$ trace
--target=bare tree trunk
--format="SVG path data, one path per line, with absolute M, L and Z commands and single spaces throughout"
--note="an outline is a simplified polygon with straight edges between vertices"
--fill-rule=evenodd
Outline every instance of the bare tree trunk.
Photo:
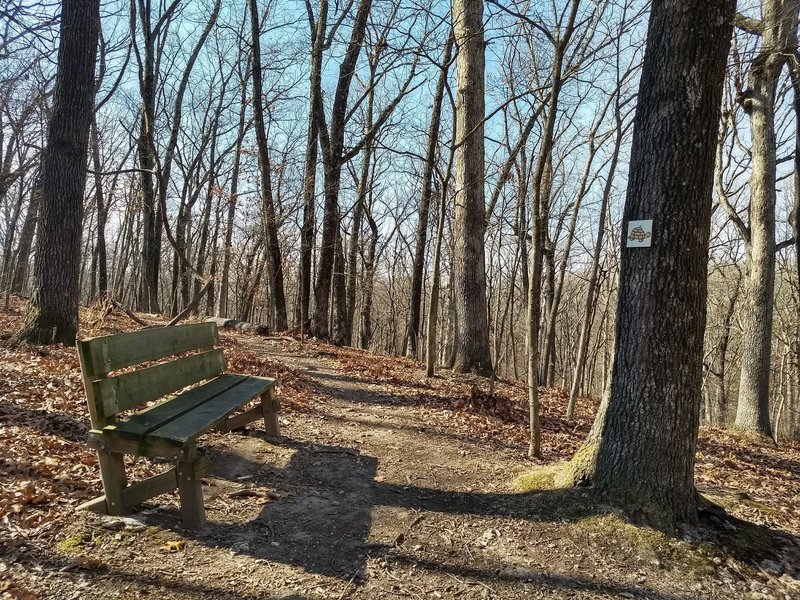
M 373 218 L 370 210 L 367 210 L 366 216 L 371 232 L 368 252 L 365 260 L 364 275 L 364 298 L 362 306 L 361 345 L 362 349 L 368 350 L 372 340 L 372 311 L 374 278 L 376 267 L 376 250 L 379 232 L 377 225 Z
M 711 363 L 710 371 L 717 379 L 717 387 L 715 391 L 714 398 L 710 413 L 710 423 L 714 425 L 727 425 L 727 414 L 728 398 L 726 380 L 726 374 L 728 362 L 727 355 L 731 337 L 731 331 L 733 324 L 733 320 L 741 286 L 741 276 L 739 276 L 730 295 L 722 326 L 722 332 Z
M 530 435 L 529 456 L 541 457 L 538 392 L 539 336 L 541 299 L 540 294 L 542 255 L 544 249 L 545 229 L 547 225 L 546 214 L 543 210 L 549 202 L 551 176 L 545 182 L 545 172 L 549 163 L 552 174 L 551 158 L 554 141 L 555 123 L 557 119 L 559 97 L 562 85 L 562 68 L 564 56 L 573 34 L 579 0 L 573 0 L 562 38 L 555 43 L 553 62 L 551 73 L 551 88 L 548 112 L 543 131 L 532 188 L 531 229 L 532 233 L 528 298 L 526 341 L 528 360 L 528 371 L 527 375 Z
M 445 181 L 440 192 L 439 211 L 433 261 L 432 284 L 427 329 L 426 368 L 426 377 L 433 377 L 437 360 L 438 330 L 438 318 L 440 298 L 441 276 L 441 258 L 446 216 L 446 195 L 447 185 Z
M 141 278 L 137 305 L 139 310 L 150 313 L 159 313 L 158 284 L 160 261 L 162 223 L 156 197 L 154 172 L 156 167 L 154 129 L 156 94 L 156 36 L 158 32 L 153 30 L 151 23 L 152 16 L 148 10 L 143 10 L 139 15 L 143 38 L 141 45 L 143 49 L 143 57 L 139 57 L 139 83 L 141 99 L 141 110 L 139 134 L 137 140 L 138 161 L 141 171 L 140 178 L 142 198 L 142 231 Z M 134 40 L 134 49 L 139 47 L 135 37 L 136 21 L 133 13 L 131 19 L 131 33 Z M 135 0 L 131 0 L 131 12 L 135 12 Z
M 619 98 L 617 95 L 617 105 L 615 113 L 617 130 L 615 144 L 602 198 L 596 239 L 592 257 L 592 262 L 588 285 L 587 293 L 583 308 L 583 316 L 578 343 L 578 351 L 575 365 L 567 410 L 567 418 L 572 419 L 583 379 L 587 358 L 593 308 L 595 304 L 600 261 L 604 239 L 606 218 L 611 194 L 613 189 L 613 181 L 625 130 L 620 112 Z
M 762 50 L 752 63 L 745 107 L 750 116 L 752 148 L 752 168 L 750 180 L 750 218 L 747 268 L 743 288 L 744 301 L 742 311 L 743 335 L 740 362 L 741 369 L 735 427 L 744 431 L 770 437 L 772 433 L 769 408 L 769 393 L 775 270 L 776 143 L 775 138 L 775 92 L 779 75 L 788 58 L 797 50 L 796 32 L 798 24 L 798 1 L 763 0 L 761 20 Z
M 314 249 L 316 201 L 316 182 L 319 132 L 318 115 L 323 109 L 320 105 L 321 98 L 318 92 L 321 85 L 322 57 L 325 34 L 327 26 L 328 0 L 320 0 L 316 24 L 313 28 L 312 37 L 308 126 L 306 148 L 303 187 L 303 221 L 301 231 L 301 239 L 299 277 L 299 299 L 296 320 L 305 329 L 309 324 L 312 272 L 312 261 Z
M 213 201 L 215 196 L 214 192 L 215 180 L 213 171 L 209 176 L 208 187 L 203 212 L 202 220 L 200 226 L 200 238 L 196 258 L 196 268 L 198 276 L 194 279 L 193 296 L 195 300 L 202 296 L 201 291 L 201 282 L 200 277 L 205 276 L 205 265 L 207 257 L 208 243 L 210 235 L 210 223 Z M 203 284 L 203 287 L 209 286 L 206 291 L 210 292 L 212 288 L 212 284 Z M 214 164 L 214 153 L 212 148 L 212 156 L 211 163 Z M 194 302 L 196 308 L 199 304 Z
M 241 91 L 239 117 L 237 132 L 237 144 L 234 150 L 234 158 L 231 177 L 231 191 L 227 206 L 226 225 L 224 242 L 222 271 L 217 316 L 226 317 L 231 314 L 229 299 L 230 275 L 233 233 L 238 195 L 239 180 L 241 164 L 242 144 L 247 127 L 246 120 L 246 113 L 248 101 L 247 84 L 250 68 L 248 58 L 248 64 L 245 68 L 244 76 L 240 79 Z
M 484 172 L 484 118 L 485 114 L 483 0 L 454 0 L 452 5 L 453 35 L 458 48 L 457 59 L 457 99 L 455 133 L 457 146 L 455 164 L 455 197 L 454 250 L 453 263 L 457 313 L 460 326 L 456 340 L 454 369 L 459 372 L 472 372 L 485 376 L 492 375 L 485 283 L 485 254 L 484 247 L 485 221 Z
M 325 182 L 325 200 L 322 229 L 322 236 L 316 281 L 314 289 L 315 309 L 311 324 L 311 334 L 323 339 L 329 338 L 328 315 L 330 306 L 331 284 L 333 277 L 333 263 L 339 237 L 340 220 L 338 198 L 340 187 L 347 104 L 351 83 L 363 42 L 367 21 L 372 5 L 371 0 L 360 0 L 352 29 L 350 41 L 341 65 L 333 105 L 329 133 L 324 123 L 324 119 L 320 87 L 312 92 L 320 96 L 316 103 L 318 128 L 323 149 Z
M 548 370 L 548 385 L 553 386 L 555 354 L 555 335 L 556 323 L 561 302 L 565 277 L 573 243 L 579 214 L 582 203 L 589 189 L 589 180 L 594 160 L 601 144 L 597 145 L 595 139 L 600 127 L 604 122 L 604 117 L 607 112 L 608 107 L 615 96 L 611 96 L 589 134 L 588 149 L 588 156 L 582 173 L 578 190 L 572 208 L 570 220 L 567 230 L 567 237 L 565 247 L 559 265 L 557 279 L 554 286 L 553 299 L 547 315 L 548 322 L 547 327 L 548 334 L 545 354 L 548 358 L 546 362 Z
M 432 187 L 441 120 L 441 112 L 450 63 L 452 59 L 452 49 L 454 40 L 451 32 L 447 40 L 440 67 L 440 73 L 434 95 L 428 134 L 424 168 L 422 180 L 422 191 L 419 205 L 412 273 L 411 300 L 411 313 L 407 335 L 407 343 L 410 348 L 409 355 L 416 357 L 420 323 L 420 310 L 422 302 L 423 275 L 431 197 L 433 192 Z
M 694 484 L 695 455 L 701 399 L 703 346 L 707 289 L 707 257 L 714 169 L 714 155 L 719 121 L 723 78 L 730 42 L 734 0 L 698 3 L 691 0 L 653 3 L 634 125 L 629 181 L 623 221 L 623 233 L 631 220 L 653 219 L 652 247 L 628 249 L 623 242 L 618 307 L 616 346 L 609 402 L 599 438 L 594 479 L 595 489 L 611 502 L 624 508 L 632 519 L 662 527 L 697 520 L 697 494 Z
M 95 116 L 92 122 L 91 138 L 92 160 L 95 172 L 95 195 L 97 218 L 97 233 L 94 254 L 97 266 L 97 294 L 104 297 L 108 291 L 107 249 L 106 245 L 105 234 L 108 212 L 108 205 L 105 200 L 102 186 L 101 165 L 99 151 L 99 135 Z
M 333 292 L 334 298 L 332 319 L 333 331 L 332 342 L 338 345 L 346 345 L 347 341 L 346 323 L 347 317 L 347 309 L 346 304 L 347 290 L 345 272 L 346 264 L 344 256 L 343 243 L 341 232 L 337 238 L 336 247 L 336 256 L 333 283 Z
M 126 203 L 125 212 L 122 223 L 120 236 L 115 244 L 115 249 L 114 254 L 116 267 L 112 269 L 113 276 L 112 291 L 112 298 L 117 300 L 124 304 L 124 292 L 125 280 L 131 255 L 133 254 L 134 238 L 134 227 L 135 217 L 137 213 L 132 201 L 128 198 Z M 131 279 L 136 279 L 134 274 Z
M 346 319 L 342 343 L 349 346 L 352 342 L 354 317 L 356 306 L 356 289 L 358 254 L 366 200 L 369 192 L 371 160 L 373 152 L 372 144 L 365 144 L 362 153 L 361 173 L 359 178 L 348 249 L 346 303 Z M 370 67 L 369 89 L 367 97 L 366 120 L 366 127 L 369 131 L 373 126 L 374 94 L 375 73 L 377 65 L 377 51 L 376 56 L 371 62 Z
M 516 193 L 517 197 L 516 225 L 517 231 L 517 250 L 522 267 L 520 270 L 521 275 L 522 303 L 526 308 L 528 304 L 529 272 L 529 260 L 527 239 L 528 233 L 527 208 L 528 196 L 528 163 L 526 154 L 523 148 L 520 152 L 519 165 L 517 170 L 518 180 Z
M 173 0 L 153 27 L 150 3 L 139 12 L 139 20 L 144 37 L 145 56 L 142 62 L 135 39 L 133 46 L 139 65 L 140 90 L 142 98 L 142 119 L 139 140 L 139 159 L 142 170 L 144 233 L 142 260 L 142 279 L 139 295 L 140 310 L 158 312 L 158 291 L 161 251 L 161 235 L 166 225 L 163 221 L 166 215 L 167 190 L 182 123 L 183 101 L 194 66 L 202 49 L 218 18 L 222 0 L 215 1 L 209 18 L 190 54 L 182 74 L 175 94 L 169 140 L 156 172 L 156 153 L 154 129 L 157 71 L 156 66 L 160 59 L 165 37 L 162 30 L 172 18 L 180 0 Z M 132 34 L 135 29 L 136 11 L 132 1 L 131 8 Z M 157 196 L 153 190 L 153 177 L 154 173 L 158 181 Z M 179 246 L 175 252 L 182 253 Z M 180 258 L 185 262 L 185 254 Z
M 269 283 L 274 309 L 274 327 L 278 330 L 286 330 L 288 323 L 284 287 L 282 261 L 272 189 L 270 160 L 264 118 L 262 72 L 261 62 L 260 27 L 257 0 L 249 0 L 253 55 L 253 68 L 252 78 L 253 86 L 253 114 L 258 150 L 259 167 L 261 176 L 262 215 L 265 231 L 265 237 L 269 252 Z
M 94 72 L 100 27 L 99 0 L 64 0 L 62 6 L 57 79 L 42 166 L 42 212 L 37 245 L 34 275 L 34 290 L 24 322 L 14 338 L 19 342 L 75 344 L 78 326 L 78 314 L 81 231 L 89 136 L 94 106 Z
M 7 224 L 2 257 L 2 271 L 0 271 L 0 289 L 9 293 L 13 270 L 13 247 L 14 237 L 21 213 L 24 197 L 24 188 L 20 184 L 16 202 L 14 204 L 11 216 Z M 5 192 L 0 193 L 0 201 L 2 201 Z M 0 174 L 0 179 L 2 179 L 2 174 Z
M 211 282 L 208 292 L 205 313 L 206 317 L 211 317 L 215 314 L 216 306 L 216 286 L 218 266 L 219 250 L 219 241 L 222 218 L 218 207 L 215 211 L 215 222 L 212 237 L 211 260 L 209 275 Z
M 441 302 L 441 264 L 444 239 L 444 233 L 447 217 L 447 207 L 449 184 L 451 179 L 456 149 L 451 145 L 446 171 L 440 178 L 438 196 L 439 194 L 439 212 L 433 261 L 432 286 L 427 328 L 426 371 L 426 377 L 433 377 L 439 353 L 438 349 L 439 343 L 439 309 Z
M 14 263 L 14 270 L 11 288 L 12 293 L 21 294 L 24 290 L 28 275 L 29 261 L 35 235 L 39 221 L 42 196 L 41 181 L 41 175 L 37 175 L 35 182 L 32 188 L 28 208 L 19 237 L 19 241 L 16 251 Z

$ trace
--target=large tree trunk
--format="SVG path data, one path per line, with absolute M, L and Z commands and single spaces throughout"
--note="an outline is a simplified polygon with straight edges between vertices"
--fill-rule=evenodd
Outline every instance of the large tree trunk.
M 484 241 L 485 223 L 484 172 L 484 118 L 485 114 L 483 0 L 453 0 L 452 11 L 454 38 L 457 45 L 457 98 L 455 139 L 457 144 L 455 167 L 455 208 L 453 269 L 457 311 L 460 325 L 456 341 L 454 370 L 461 372 L 472 372 L 486 376 L 492 375 L 485 283 L 485 260 Z
M 630 220 L 653 219 L 652 247 L 627 249 L 623 240 L 616 334 L 617 340 L 608 407 L 600 435 L 594 479 L 596 489 L 610 501 L 624 508 L 635 519 L 661 526 L 697 520 L 697 496 L 694 485 L 695 454 L 701 401 L 702 367 L 707 287 L 707 256 L 715 150 L 720 111 L 723 76 L 730 42 L 734 0 L 716 0 L 702 3 L 684 0 L 653 2 L 635 120 L 628 188 L 623 219 L 623 235 Z
M 775 136 L 775 91 L 782 67 L 796 49 L 796 32 L 798 21 L 798 1 L 763 0 L 761 22 L 762 50 L 753 61 L 750 72 L 748 97 L 745 101 L 745 109 L 750 115 L 752 148 L 752 168 L 750 180 L 750 239 L 747 248 L 747 270 L 744 278 L 742 319 L 743 331 L 740 367 L 739 397 L 735 422 L 737 428 L 747 432 L 768 436 L 772 435 L 769 407 L 769 395 L 775 268 L 776 145 Z
M 94 103 L 94 73 L 100 21 L 98 0 L 64 0 L 62 7 L 57 77 L 52 115 L 49 122 L 47 143 L 42 162 L 42 208 L 34 269 L 34 290 L 22 328 L 16 335 L 16 340 L 37 343 L 59 343 L 70 345 L 75 343 L 78 325 L 78 310 L 81 231 L 89 135 Z

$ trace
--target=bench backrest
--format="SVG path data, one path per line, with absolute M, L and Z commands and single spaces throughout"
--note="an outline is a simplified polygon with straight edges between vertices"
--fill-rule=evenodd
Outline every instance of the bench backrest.
M 78 340 L 77 346 L 92 425 L 96 429 L 112 423 L 117 413 L 137 407 L 198 382 L 215 377 L 225 371 L 224 351 L 214 348 L 220 343 L 216 324 L 212 322 L 194 324 L 149 329 L 128 333 Z M 108 377 L 110 372 L 189 351 L 196 353 L 166 362 Z

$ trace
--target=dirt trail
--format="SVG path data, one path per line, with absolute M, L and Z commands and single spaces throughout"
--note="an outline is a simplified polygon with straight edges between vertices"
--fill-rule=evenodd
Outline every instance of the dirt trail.
M 134 521 L 117 522 L 90 516 L 76 525 L 76 531 L 90 532 L 96 564 L 42 563 L 40 581 L 54 598 L 269 598 L 273 599 L 472 598 L 635 598 L 661 600 L 700 598 L 785 598 L 754 589 L 715 567 L 701 565 L 691 574 L 684 563 L 660 552 L 660 547 L 623 539 L 608 542 L 559 509 L 565 496 L 545 493 L 530 497 L 512 493 L 513 472 L 531 466 L 519 451 L 495 448 L 427 421 L 425 412 L 387 393 L 383 388 L 343 375 L 326 356 L 296 355 L 285 346 L 249 339 L 253 349 L 305 372 L 317 385 L 322 399 L 313 412 L 282 412 L 283 441 L 273 445 L 256 432 L 211 437 L 207 450 L 215 473 L 204 490 L 210 526 L 195 536 L 180 529 L 174 498 L 139 513 Z M 186 550 L 173 554 L 159 552 L 164 542 L 178 539 L 187 540 Z

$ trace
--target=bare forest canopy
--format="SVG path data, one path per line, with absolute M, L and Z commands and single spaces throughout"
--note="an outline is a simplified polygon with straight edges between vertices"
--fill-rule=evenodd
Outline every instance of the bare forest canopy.
M 105 297 L 128 312 L 235 319 L 386 354 L 426 359 L 429 375 L 440 365 L 501 380 L 529 382 L 532 456 L 539 454 L 537 387 L 561 388 L 571 395 L 565 411 L 571 420 L 577 397 L 601 398 L 614 377 L 615 339 L 639 348 L 662 321 L 685 318 L 637 312 L 619 276 L 627 263 L 640 280 L 675 277 L 661 299 L 704 304 L 708 313 L 684 348 L 697 359 L 686 385 L 701 380 L 700 420 L 782 440 L 800 440 L 800 273 L 798 269 L 800 64 L 797 52 L 798 2 L 748 1 L 715 3 L 705 11 L 734 32 L 708 30 L 724 65 L 651 49 L 676 49 L 658 35 L 675 24 L 661 2 L 576 0 L 548 3 L 502 0 L 420 3 L 409 0 L 289 1 L 277 0 L 111 0 L 100 5 L 99 31 L 87 25 L 79 41 L 97 36 L 93 82 L 79 77 L 80 52 L 68 53 L 59 32 L 70 2 L 42 1 L 7 0 L 0 9 L 0 286 L 7 309 L 12 295 L 30 296 L 43 307 L 49 292 L 76 321 L 68 326 L 41 307 L 19 339 L 75 340 L 78 307 Z M 69 136 L 67 98 L 84 98 L 86 143 L 65 154 L 81 162 L 77 201 L 42 234 L 58 185 L 47 183 L 60 165 L 51 149 Z M 657 199 L 647 185 L 661 176 L 653 166 L 691 156 L 677 148 L 698 148 L 698 160 Z M 685 224 L 685 253 L 707 265 L 685 297 L 681 249 L 668 205 Z M 710 127 L 697 143 L 662 133 L 652 116 L 680 125 L 683 112 Z M 74 273 L 75 289 L 44 280 L 47 246 Z M 656 88 L 672 109 L 661 113 L 641 100 Z M 638 329 L 622 337 L 617 297 Z M 651 231 L 628 232 L 626 224 L 658 214 Z M 681 58 L 680 97 L 667 79 Z M 666 136 L 662 145 L 645 143 L 648 133 Z M 655 357 L 666 346 L 654 338 L 648 347 Z M 81 233 L 66 251 L 61 245 L 73 230 Z M 647 255 L 662 257 L 657 265 L 645 265 Z M 665 307 L 652 295 L 648 307 Z M 715 73 L 725 66 L 720 89 Z M 652 241 L 651 249 L 627 247 Z

